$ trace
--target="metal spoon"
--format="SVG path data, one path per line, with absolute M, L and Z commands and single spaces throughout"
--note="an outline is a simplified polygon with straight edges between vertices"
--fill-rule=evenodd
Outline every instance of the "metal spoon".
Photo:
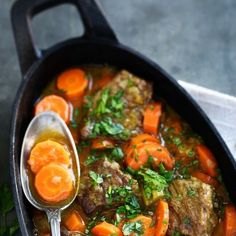
M 23 191 L 26 197 L 31 204 L 38 209 L 46 212 L 48 219 L 50 223 L 52 236 L 60 236 L 60 231 L 61 211 L 69 206 L 74 200 L 78 192 L 79 184 L 80 168 L 79 159 L 75 144 L 72 136 L 69 129 L 65 123 L 56 113 L 52 112 L 43 112 L 33 118 L 28 127 L 25 134 L 22 146 L 21 153 L 21 157 L 20 170 L 21 180 Z M 30 186 L 28 169 L 27 166 L 27 161 L 29 157 L 30 152 L 39 136 L 46 130 L 54 131 L 61 135 L 67 139 L 71 149 L 73 151 L 75 160 L 77 173 L 74 173 L 76 177 L 76 190 L 70 202 L 68 202 L 64 205 L 53 205 L 44 203 L 33 196 Z

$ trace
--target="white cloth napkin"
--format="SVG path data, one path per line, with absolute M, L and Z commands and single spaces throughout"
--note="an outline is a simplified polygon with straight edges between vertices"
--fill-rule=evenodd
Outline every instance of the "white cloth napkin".
M 234 97 L 224 94 L 208 89 L 192 84 L 182 81 L 178 81 L 180 85 L 186 89 L 198 103 L 201 107 L 206 113 L 216 127 L 219 132 L 222 136 L 231 152 L 236 160 L 236 97 Z

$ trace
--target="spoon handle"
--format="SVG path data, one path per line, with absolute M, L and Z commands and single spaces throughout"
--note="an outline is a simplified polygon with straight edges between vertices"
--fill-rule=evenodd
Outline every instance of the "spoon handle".
M 59 236 L 61 235 L 60 230 L 61 213 L 61 210 L 59 209 L 47 209 L 46 212 L 51 229 L 51 235 L 54 236 Z

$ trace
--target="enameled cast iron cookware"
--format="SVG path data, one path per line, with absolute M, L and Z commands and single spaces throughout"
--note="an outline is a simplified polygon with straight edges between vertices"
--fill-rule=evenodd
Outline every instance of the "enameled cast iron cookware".
M 41 93 L 43 89 L 53 77 L 66 68 L 83 64 L 102 64 L 106 63 L 117 67 L 126 69 L 135 74 L 150 81 L 154 84 L 154 95 L 162 97 L 179 112 L 182 117 L 202 136 L 207 144 L 214 153 L 221 169 L 224 181 L 232 199 L 236 202 L 236 164 L 233 158 L 222 139 L 214 127 L 205 114 L 181 86 L 180 87 L 174 79 L 155 63 L 131 49 L 121 44 L 118 40 L 103 14 L 96 0 L 18 0 L 14 5 L 12 9 L 12 21 L 14 34 L 23 78 L 15 100 L 12 119 L 10 142 L 10 167 L 12 186 L 15 204 L 22 234 L 25 236 L 32 236 L 33 227 L 30 212 L 30 207 L 24 196 L 21 188 L 19 167 L 20 163 L 20 153 L 23 137 L 27 127 L 32 117 L 34 103 Z M 75 5 L 81 16 L 83 22 L 85 34 L 79 38 L 74 38 L 58 44 L 47 50 L 41 51 L 36 48 L 31 36 L 31 29 L 30 25 L 32 17 L 45 10 L 63 3 L 69 3 Z

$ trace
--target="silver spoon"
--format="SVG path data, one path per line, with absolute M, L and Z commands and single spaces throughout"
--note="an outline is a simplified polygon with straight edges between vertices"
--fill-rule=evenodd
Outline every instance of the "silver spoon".
M 22 146 L 21 153 L 21 157 L 20 170 L 21 180 L 23 191 L 26 197 L 31 204 L 38 209 L 46 212 L 51 229 L 52 236 L 61 236 L 60 231 L 61 211 L 69 206 L 74 200 L 78 192 L 79 186 L 80 168 L 79 159 L 75 144 L 72 136 L 66 124 L 56 113 L 52 112 L 43 112 L 33 118 L 28 127 L 25 134 Z M 53 205 L 44 203 L 33 196 L 30 186 L 27 164 L 30 152 L 39 136 L 46 130 L 54 131 L 61 135 L 68 140 L 70 147 L 73 152 L 75 160 L 77 173 L 74 173 L 76 177 L 75 179 L 76 190 L 73 197 L 70 198 L 71 200 L 63 205 Z

